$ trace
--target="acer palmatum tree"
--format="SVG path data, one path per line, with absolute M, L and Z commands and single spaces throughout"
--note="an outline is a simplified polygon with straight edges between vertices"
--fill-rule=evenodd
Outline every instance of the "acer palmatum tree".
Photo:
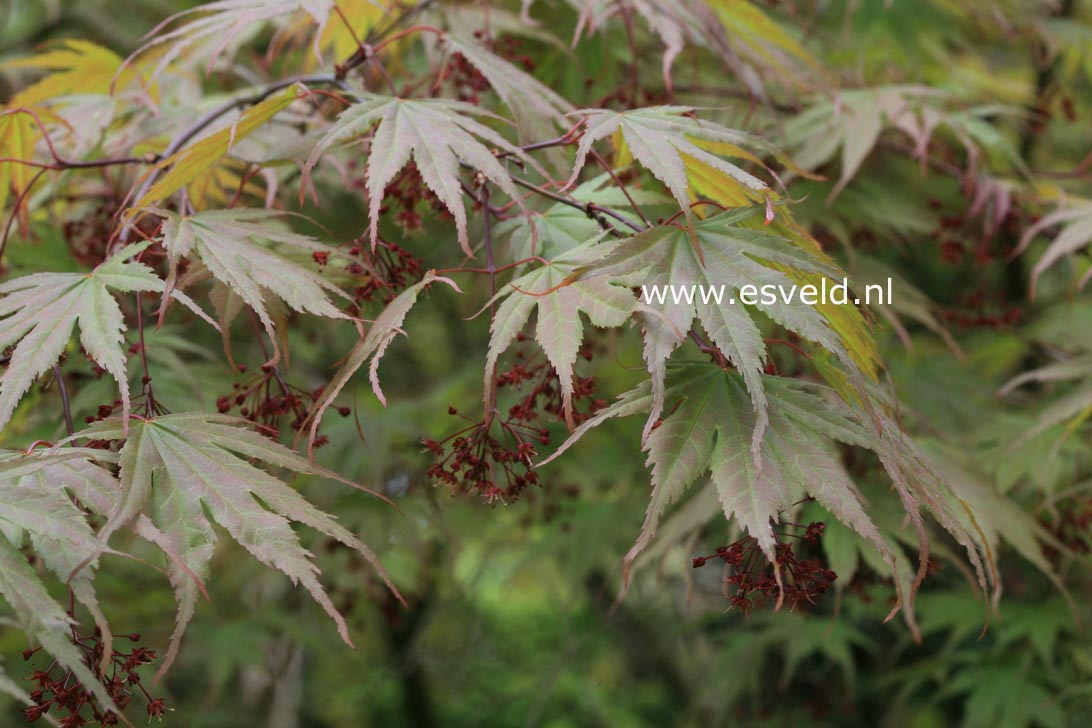
M 895 722 L 951 713 L 969 724 L 1062 725 L 1085 705 L 1088 655 L 1062 639 L 1079 608 L 1040 624 L 1034 604 L 1064 604 L 1087 567 L 1090 386 L 1087 165 L 1071 158 L 1084 139 L 1065 127 L 1085 106 L 1087 16 L 1076 4 L 839 3 L 771 8 L 748 0 L 475 2 L 386 0 L 219 0 L 128 28 L 106 44 L 76 35 L 16 49 L 2 65 L 11 89 L 1 114 L 0 425 L 0 588 L 29 670 L 27 683 L 10 668 L 0 687 L 25 704 L 23 717 L 67 726 L 130 723 L 140 714 L 189 720 L 193 667 L 209 664 L 217 692 L 260 671 L 275 699 L 265 719 L 253 697 L 222 707 L 226 720 L 293 721 L 308 710 L 343 723 L 342 684 L 305 676 L 303 655 L 329 637 L 389 644 L 410 723 L 438 723 L 420 648 L 440 592 L 482 599 L 476 569 L 524 549 L 550 563 L 541 580 L 580 595 L 591 610 L 684 593 L 717 626 L 732 622 L 783 667 L 778 686 L 806 699 L 770 707 L 761 682 L 709 702 L 694 688 L 733 647 L 704 636 L 699 667 L 676 665 L 662 649 L 628 679 L 659 675 L 666 714 L 714 725 L 725 716 L 816 715 L 846 704 Z M 892 702 L 852 695 L 854 663 L 875 659 L 877 641 L 906 646 L 905 685 Z M 244 605 L 268 617 L 227 658 L 208 624 Z M 894 300 L 808 303 L 799 292 L 848 282 L 854 292 L 885 279 Z M 809 693 L 804 658 L 841 667 L 847 690 Z M 134 588 L 175 597 L 174 620 L 129 605 Z M 1001 618 L 989 660 L 959 640 Z M 912 712 L 912 698 L 935 693 L 969 699 Z M 620 619 L 626 642 L 652 639 L 633 615 Z M 531 723 L 560 709 L 545 696 L 525 708 Z M 321 615 L 334 624 L 293 633 L 284 623 Z M 539 540 L 584 543 L 576 560 Z M 669 723 L 622 699 L 621 713 Z M 1015 621 L 1007 622 L 1003 589 L 1015 590 Z M 866 695 L 891 691 L 875 668 Z M 735 302 L 751 286 L 780 295 Z M 619 588 L 604 601 L 601 585 L 617 575 Z M 466 716 L 454 693 L 443 714 Z

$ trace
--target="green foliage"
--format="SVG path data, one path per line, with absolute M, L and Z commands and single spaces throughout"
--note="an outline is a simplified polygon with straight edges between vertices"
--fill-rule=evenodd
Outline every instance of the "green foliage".
M 0 638 L 4 723 L 134 724 L 146 715 L 193 726 L 414 725 L 688 725 L 1081 726 L 1092 712 L 1092 652 L 1086 634 L 1092 518 L 1092 229 L 1085 116 L 1092 110 L 1092 8 L 1075 0 L 769 3 L 752 0 L 309 0 L 111 3 L 13 3 L 0 27 Z M 845 281 L 847 302 L 808 302 L 803 291 Z M 872 302 L 872 287 L 894 291 L 894 300 Z

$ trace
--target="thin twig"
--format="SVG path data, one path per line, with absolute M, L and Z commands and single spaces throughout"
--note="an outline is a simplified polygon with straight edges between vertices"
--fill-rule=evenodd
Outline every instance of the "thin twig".
M 516 184 L 544 197 L 583 211 L 598 222 L 602 228 L 618 237 L 626 237 L 601 216 L 605 215 L 613 218 L 636 232 L 644 232 L 647 228 L 629 219 L 616 211 L 591 203 L 584 203 L 534 184 L 517 176 L 510 176 L 511 180 Z

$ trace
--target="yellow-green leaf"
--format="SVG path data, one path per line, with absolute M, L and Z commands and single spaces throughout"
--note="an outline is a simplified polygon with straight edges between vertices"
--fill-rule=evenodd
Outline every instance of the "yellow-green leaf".
M 288 106 L 300 96 L 300 86 L 293 86 L 273 95 L 244 112 L 234 124 L 211 135 L 159 162 L 148 174 L 153 174 L 170 166 L 170 171 L 157 181 L 136 203 L 134 207 L 139 208 L 156 204 L 196 179 L 204 172 L 210 169 L 228 154 L 234 143 L 252 133 L 278 113 Z

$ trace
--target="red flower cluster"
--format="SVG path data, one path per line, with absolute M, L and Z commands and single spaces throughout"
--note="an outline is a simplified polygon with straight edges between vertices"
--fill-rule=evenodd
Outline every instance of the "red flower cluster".
M 448 210 L 432 190 L 426 185 L 421 177 L 415 161 L 411 161 L 397 174 L 384 191 L 384 198 L 379 214 L 385 218 L 392 218 L 405 235 L 418 232 L 422 226 L 422 219 L 418 210 L 419 203 L 426 203 L 433 212 L 440 215 L 449 215 Z M 366 194 L 367 188 L 365 177 L 361 176 L 350 179 L 350 186 Z M 347 167 L 352 171 L 361 168 L 357 160 L 350 160 Z
M 116 726 L 120 724 L 120 716 L 98 704 L 96 697 L 70 670 L 62 671 L 55 660 L 45 670 L 34 670 L 28 679 L 37 685 L 29 694 L 33 704 L 22 711 L 28 722 L 34 722 L 51 712 L 61 728 L 77 728 L 97 722 L 101 726 Z M 146 711 L 149 716 L 161 717 L 167 710 L 164 698 L 153 698 L 142 685 L 139 670 L 156 659 L 155 651 L 136 645 L 130 652 L 124 653 L 113 648 L 110 663 L 109 674 L 99 674 L 101 683 L 119 709 L 124 710 L 131 704 L 134 695 L 139 691 L 147 701 Z M 74 626 L 69 638 L 82 654 L 84 664 L 97 675 L 105 649 L 101 633 L 97 628 L 91 635 L 80 636 Z M 23 660 L 30 660 L 41 648 L 24 650 Z M 116 636 L 134 642 L 140 642 L 140 634 Z
M 480 420 L 440 441 L 425 438 L 422 442 L 426 450 L 434 454 L 436 461 L 428 470 L 430 477 L 451 486 L 457 493 L 478 492 L 490 505 L 499 500 L 507 502 L 516 501 L 529 485 L 540 485 L 539 476 L 532 468 L 532 461 L 537 455 L 536 447 L 550 444 L 549 431 L 537 425 L 544 414 L 557 421 L 563 417 L 563 404 L 556 372 L 539 349 L 530 358 L 522 352 L 516 352 L 516 363 L 509 369 L 497 373 L 497 390 L 509 388 L 520 392 L 522 396 L 508 409 L 506 418 L 494 417 L 488 425 Z M 596 398 L 595 378 L 574 376 L 573 418 L 580 423 L 606 404 L 604 400 Z M 587 346 L 581 350 L 581 356 L 587 360 L 592 359 L 592 350 Z M 528 338 L 521 334 L 517 341 L 524 342 Z M 458 412 L 452 407 L 448 411 L 454 415 Z
M 538 348 L 529 358 L 523 351 L 515 352 L 516 364 L 506 371 L 498 373 L 497 388 L 509 387 L 515 390 L 522 390 L 528 383 L 531 387 L 522 398 L 507 411 L 509 419 L 518 422 L 531 423 L 537 421 L 544 412 L 558 419 L 563 419 L 563 402 L 559 382 L 555 370 Z M 574 375 L 572 404 L 574 423 L 579 424 L 607 405 L 606 401 L 596 396 L 596 380 L 591 377 L 582 377 Z M 580 357 L 588 361 L 594 357 L 590 345 L 585 345 L 579 352 Z M 525 342 L 527 337 L 521 334 L 516 339 L 520 342 Z
M 380 240 L 373 251 L 363 238 L 358 238 L 348 252 L 356 259 L 347 268 L 352 275 L 365 277 L 365 282 L 354 289 L 354 300 L 357 304 L 370 302 L 378 297 L 383 303 L 388 303 L 401 291 L 420 280 L 424 272 L 423 262 L 398 245 Z
M 825 527 L 822 522 L 812 522 L 806 526 L 784 522 L 779 526 L 800 529 L 802 533 L 778 533 L 779 541 L 775 548 L 775 562 L 771 563 L 753 537 L 747 536 L 727 546 L 718 547 L 713 555 L 694 557 L 692 567 L 698 568 L 715 559 L 720 559 L 730 571 L 725 579 L 726 593 L 732 606 L 749 616 L 754 608 L 776 603 L 779 598 L 792 609 L 814 604 L 831 586 L 838 575 L 815 560 L 799 558 L 795 548 L 801 544 L 818 546 Z M 782 537 L 795 538 L 795 543 L 780 541 Z M 728 587 L 735 587 L 735 594 L 729 594 Z
M 280 432 L 280 428 L 286 417 L 292 418 L 287 422 L 294 432 L 304 426 L 310 405 L 319 399 L 324 391 L 323 386 L 309 392 L 287 382 L 276 368 L 264 364 L 258 375 L 243 382 L 234 382 L 232 394 L 217 397 L 217 409 L 222 415 L 234 411 L 240 416 L 256 424 L 261 432 L 274 435 Z M 315 439 L 314 446 L 319 447 L 328 441 L 323 435 Z M 351 414 L 350 407 L 337 407 L 338 412 L 343 416 Z M 239 372 L 246 372 L 246 366 L 239 365 Z
M 545 445 L 549 443 L 548 430 L 530 427 L 512 420 L 506 421 L 496 417 L 489 423 L 478 421 L 440 441 L 425 439 L 421 441 L 426 450 L 434 454 L 437 460 L 428 470 L 429 476 L 452 487 L 457 493 L 478 492 L 488 504 L 495 504 L 498 499 L 507 502 L 516 501 L 527 486 L 540 484 L 538 475 L 532 468 L 532 463 L 537 454 L 535 444 Z M 458 415 L 457 409 L 450 407 L 449 414 Z
M 966 267 L 972 279 L 965 291 L 962 287 L 953 305 L 941 309 L 940 314 L 943 319 L 962 328 L 998 328 L 1018 324 L 1024 312 L 1010 300 L 1010 296 L 1003 285 L 999 285 L 990 271 L 1002 265 L 1012 251 L 1012 247 L 1027 223 L 1034 222 L 1037 218 L 1024 212 L 1019 205 L 1011 204 L 997 210 L 977 199 L 967 210 L 940 215 L 936 229 L 930 235 L 938 242 L 941 260 L 949 265 Z M 944 206 L 940 200 L 932 199 L 928 202 L 932 208 L 939 210 Z M 993 207 L 1002 204 L 995 201 Z

